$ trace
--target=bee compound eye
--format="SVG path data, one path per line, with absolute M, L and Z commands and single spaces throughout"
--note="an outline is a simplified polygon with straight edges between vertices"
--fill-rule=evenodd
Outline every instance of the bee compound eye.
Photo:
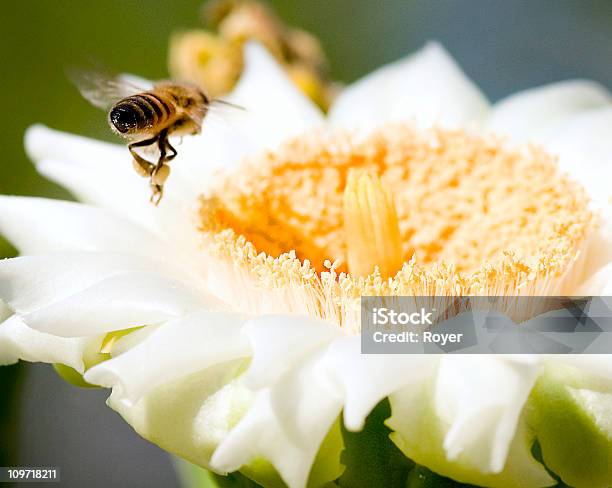
M 115 106 L 111 111 L 109 117 L 112 124 L 120 133 L 126 133 L 138 128 L 138 118 L 135 110 L 127 104 Z

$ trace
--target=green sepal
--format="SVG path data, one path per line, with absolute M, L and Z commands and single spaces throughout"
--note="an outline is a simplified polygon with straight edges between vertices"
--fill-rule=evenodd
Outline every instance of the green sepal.
M 342 453 L 344 449 L 343 435 L 341 429 L 340 421 L 338 418 L 332 426 L 321 445 L 314 461 L 307 483 L 307 488 L 320 488 L 335 480 L 343 473 L 345 468 L 340 459 Z M 240 472 L 257 483 L 267 488 L 285 488 L 287 486 L 271 463 L 264 459 L 256 459 L 248 465 L 241 468 Z
M 262 486 L 266 488 L 286 488 L 287 486 L 272 464 L 268 461 L 262 458 L 257 458 L 249 463 L 249 465 L 244 466 L 240 469 L 240 473 L 254 483 L 254 486 Z
M 70 384 L 77 387 L 84 388 L 100 388 L 97 386 L 86 382 L 81 374 L 73 368 L 69 366 L 62 364 L 57 363 L 52 365 L 58 375 L 65 381 Z
M 330 482 L 339 478 L 345 472 L 345 466 L 341 461 L 341 455 L 345 448 L 342 430 L 342 424 L 341 419 L 337 419 L 332 426 L 320 447 L 309 475 L 307 487 L 312 488 L 318 488 L 325 485 Z
M 531 394 L 527 409 L 529 425 L 536 435 L 541 451 L 541 456 L 546 466 L 564 482 L 576 488 L 606 488 L 612 486 L 612 430 L 610 424 L 605 425 L 605 419 L 612 417 L 612 394 L 589 389 L 589 381 L 576 369 L 560 365 L 548 366 L 545 371 L 539 378 Z

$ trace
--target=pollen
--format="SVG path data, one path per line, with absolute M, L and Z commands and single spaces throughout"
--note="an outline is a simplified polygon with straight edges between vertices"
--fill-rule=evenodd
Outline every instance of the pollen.
M 583 188 L 559 172 L 555 159 L 534 145 L 511 149 L 503 139 L 441 129 L 421 130 L 405 125 L 389 125 L 365 138 L 345 133 L 314 132 L 292 140 L 275 152 L 267 152 L 243 163 L 238 171 L 222 175 L 214 188 L 201 198 L 199 217 L 202 244 L 218 293 L 233 305 L 257 313 L 304 313 L 335 322 L 349 332 L 358 332 L 359 298 L 363 295 L 461 296 L 466 295 L 559 295 L 574 287 L 586 243 L 597 223 Z

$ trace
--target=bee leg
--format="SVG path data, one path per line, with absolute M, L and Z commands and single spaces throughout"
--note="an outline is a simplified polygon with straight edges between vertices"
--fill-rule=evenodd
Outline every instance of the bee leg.
M 170 166 L 166 164 L 162 164 L 159 168 L 154 169 L 151 175 L 151 184 L 159 186 L 163 186 L 167 179 L 170 173 Z
M 156 206 L 158 206 L 163 196 L 163 185 L 157 185 L 152 182 L 151 183 L 151 187 L 152 193 L 150 198 L 150 202 Z
M 142 157 L 138 155 L 134 149 L 134 148 L 139 147 L 145 147 L 153 144 L 158 141 L 159 137 L 159 135 L 152 138 L 143 140 L 136 142 L 134 142 L 128 145 L 128 148 L 130 152 L 135 159 L 139 159 L 137 158 L 143 159 Z
M 141 156 L 136 152 L 134 148 L 139 147 L 144 147 L 148 146 L 157 142 L 158 136 L 148 139 L 129 144 L 128 148 L 131 154 L 134 159 L 133 163 L 135 169 L 138 174 L 144 177 L 150 176 L 154 168 L 154 164 L 148 161 Z
M 151 202 L 157 206 L 161 200 L 163 193 L 163 188 L 166 181 L 170 173 L 170 166 L 166 164 L 162 164 L 162 165 L 158 167 L 154 167 L 151 165 L 153 168 L 152 172 L 150 176 L 150 184 L 152 191 Z
M 163 129 L 159 134 L 158 139 L 158 145 L 160 153 L 160 156 L 156 165 L 156 169 L 160 168 L 166 161 L 166 154 L 168 141 L 167 140 L 167 129 Z
M 155 139 L 153 138 L 151 143 L 157 142 L 160 153 L 159 159 L 155 165 L 150 163 L 152 168 L 150 174 L 150 185 L 152 190 L 152 194 L 150 200 L 156 207 L 159 204 L 163 196 L 163 186 L 169 174 L 170 168 L 169 166 L 165 164 L 168 159 L 166 155 L 167 150 L 166 147 L 168 143 L 167 140 L 167 130 L 162 130 Z
M 167 150 L 171 151 L 173 153 L 167 156 L 166 157 L 166 161 L 170 161 L 176 157 L 177 153 L 176 149 L 171 145 L 167 139 L 166 140 L 166 146 Z

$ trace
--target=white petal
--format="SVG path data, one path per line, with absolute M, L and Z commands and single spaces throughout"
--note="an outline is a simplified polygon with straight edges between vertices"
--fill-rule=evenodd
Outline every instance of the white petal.
M 49 129 L 43 126 L 32 126 L 26 133 L 26 149 L 31 158 L 37 163 L 37 168 L 40 173 L 71 191 L 79 200 L 109 209 L 157 232 L 163 231 L 167 232 L 186 226 L 184 213 L 174 211 L 187 203 L 181 195 L 180 180 L 170 187 L 170 178 L 164 198 L 158 208 L 149 203 L 150 191 L 147 179 L 139 176 L 133 169 L 132 160 L 127 147 L 105 143 Z
M 86 381 L 109 387 L 118 387 L 120 394 L 134 404 L 144 395 L 161 385 L 221 363 L 248 356 L 250 352 L 246 338 L 240 333 L 246 318 L 242 314 L 236 314 L 202 311 L 165 323 L 129 351 L 90 369 L 86 374 Z
M 35 125 L 28 128 L 25 135 L 25 148 L 28 155 L 35 163 L 47 159 L 60 160 L 77 165 L 84 164 L 92 168 L 96 167 L 116 169 L 121 172 L 120 159 L 130 160 L 125 157 L 125 147 L 117 144 L 112 144 L 91 139 L 50 129 L 42 125 Z
M 271 401 L 279 421 L 284 427 L 285 432 L 292 438 L 294 442 L 313 450 L 315 455 L 318 450 L 333 421 L 337 418 L 342 408 L 342 398 L 340 392 L 336 391 L 328 380 L 322 359 L 325 353 L 325 349 L 319 353 L 311 355 L 304 363 L 290 373 L 283 375 L 271 389 Z
M 112 213 L 96 207 L 64 201 L 40 198 L 0 196 L 0 232 L 17 247 L 21 254 L 36 254 L 61 251 L 99 251 L 129 253 L 157 258 L 164 254 L 164 248 L 155 235 L 132 222 Z
M 520 414 L 539 372 L 538 362 L 513 361 L 493 356 L 481 355 L 467 356 L 447 356 L 442 358 L 438 374 L 436 390 L 436 409 L 441 419 L 450 425 L 444 440 L 444 446 L 449 460 L 455 460 L 460 456 L 484 473 L 496 473 L 501 472 L 506 462 L 509 448 L 516 431 Z
M 327 345 L 334 339 L 342 335 L 338 327 L 330 323 L 299 315 L 270 315 L 253 319 L 246 324 L 244 333 L 248 338 L 253 350 L 253 359 L 246 377 L 247 385 L 253 388 L 260 388 L 266 385 L 271 385 L 287 371 L 302 361 L 305 356 Z
M 51 130 L 40 126 L 36 126 L 29 129 L 26 135 L 26 144 L 37 163 L 37 169 L 43 175 L 68 189 L 81 201 L 106 208 L 129 219 L 161 236 L 166 237 L 171 246 L 170 250 L 176 253 L 190 252 L 197 247 L 198 239 L 197 227 L 193 221 L 198 205 L 194 188 L 195 182 L 186 175 L 176 178 L 170 177 L 164 188 L 164 196 L 159 206 L 152 205 L 149 200 L 151 194 L 148 179 L 140 177 L 133 169 L 131 157 L 126 147 L 118 147 Z M 65 150 L 65 156 L 51 145 Z M 74 147 L 83 148 L 83 154 L 76 151 Z M 177 157 L 173 168 L 181 162 Z
M 195 439 L 198 444 L 210 447 L 211 457 L 214 450 L 226 437 L 236 423 L 237 419 L 241 418 L 253 402 L 253 392 L 243 385 L 243 376 L 239 377 L 227 383 L 204 402 L 198 412 L 194 420 Z M 242 368 L 242 363 L 235 372 L 236 375 Z M 228 363 L 224 363 L 220 366 L 227 368 Z
M 583 113 L 571 119 L 552 135 L 544 140 L 545 147 L 551 152 L 559 155 L 559 162 L 561 169 L 568 172 L 571 177 L 582 183 L 593 199 L 604 206 L 610 205 L 612 196 L 612 143 L 612 107 L 608 107 Z
M 16 314 L 0 324 L 0 366 L 14 363 L 21 359 L 34 362 L 59 363 L 69 366 L 80 372 L 84 371 L 83 355 L 88 344 L 87 339 L 77 338 L 65 338 L 39 332 L 28 327 Z
M 134 271 L 153 271 L 161 273 L 164 268 L 162 263 L 127 255 L 103 253 L 71 252 L 69 253 L 59 253 L 37 256 L 26 256 L 0 261 L 0 299 L 4 300 L 11 308 L 19 313 L 26 314 L 69 297 L 113 275 Z
M 310 128 L 321 125 L 324 121 L 322 113 L 292 82 L 287 75 L 265 48 L 253 41 L 246 44 L 244 53 L 245 65 L 242 76 L 228 99 L 246 109 L 244 113 L 236 117 L 233 125 L 250 137 L 254 148 L 273 148 L 285 139 L 296 136 Z
M 252 388 L 259 389 L 255 403 L 245 416 L 219 447 L 212 459 L 213 468 L 223 471 L 232 471 L 256 458 L 262 457 L 272 463 L 290 487 L 301 487 L 305 485 L 316 454 L 342 407 L 342 399 L 334 384 L 329 381 L 329 371 L 322 359 L 330 342 L 342 336 L 341 331 L 333 324 L 299 315 L 270 315 L 249 321 L 244 331 L 253 351 L 253 357 L 245 378 L 246 384 Z
M 41 331 L 67 337 L 95 335 L 142 325 L 156 324 L 186 315 L 198 309 L 220 309 L 223 305 L 216 298 L 202 291 L 198 291 L 182 283 L 151 272 L 132 271 L 114 275 L 106 278 L 86 289 L 48 306 L 23 315 L 23 319 L 29 326 Z
M 576 277 L 576 281 L 577 285 L 576 289 L 571 290 L 569 294 L 573 296 L 582 296 L 593 295 L 598 296 L 607 295 L 602 291 L 612 284 L 612 236 L 612 207 L 610 211 L 602 212 L 600 225 L 590 238 L 585 252 L 584 261 L 581 267 L 580 275 Z
M 552 84 L 526 90 L 512 95 L 498 102 L 494 106 L 487 127 L 493 131 L 509 135 L 516 141 L 537 140 L 548 135 L 560 125 L 579 113 L 612 104 L 612 98 L 609 92 L 602 86 L 594 82 L 582 80 L 572 80 Z
M 386 423 L 394 431 L 389 436 L 406 456 L 439 474 L 461 482 L 497 488 L 540 488 L 553 485 L 553 481 L 541 464 L 535 460 L 531 454 L 533 436 L 524 424 L 520 422 L 510 446 L 506 464 L 500 473 L 485 473 L 472 465 L 471 452 L 466 450 L 466 456 L 460 454 L 458 459 L 452 460 L 448 459 L 444 445 L 449 426 L 438 417 L 435 396 L 436 383 L 435 374 L 420 385 L 405 388 L 390 396 L 392 415 Z M 471 377 L 462 378 L 463 386 L 470 381 Z M 459 355 L 458 360 L 468 358 Z M 448 409 L 454 405 L 446 405 Z
M 190 137 L 186 137 L 180 142 L 172 142 L 179 154 L 173 163 L 167 189 L 170 196 L 174 192 L 181 192 L 180 197 L 186 201 L 194 201 L 211 186 L 214 181 L 216 172 L 220 170 L 230 170 L 237 165 L 240 159 L 254 150 L 252 143 L 248 138 L 248 134 L 244 134 L 239 127 L 232 124 L 230 116 L 223 115 L 216 115 L 213 111 L 205 119 L 201 135 Z
M 577 288 L 572 294 L 576 296 L 612 296 L 612 262 L 597 271 L 588 279 L 580 285 Z
M 366 418 L 374 407 L 383 399 L 398 390 L 415 384 L 419 384 L 431 375 L 438 362 L 438 357 L 434 355 L 406 354 L 391 354 L 387 355 L 373 354 L 361 354 L 361 344 L 360 337 L 353 337 L 342 340 L 338 340 L 331 344 L 325 359 L 326 366 L 329 376 L 336 381 L 338 391 L 344 396 L 344 422 L 348 430 L 358 431 L 362 429 Z M 390 372 L 401 372 L 401 374 L 390 374 Z
M 270 461 L 290 488 L 301 488 L 305 486 L 313 463 L 320 446 L 342 408 L 342 402 L 329 387 L 318 366 L 321 356 L 315 354 L 301 365 L 287 373 L 272 389 L 260 390 L 252 407 L 216 450 L 211 461 L 213 468 L 224 472 L 233 471 L 255 459 L 260 457 Z
M 357 127 L 369 130 L 391 121 L 416 121 L 418 125 L 427 126 L 434 124 L 454 127 L 480 123 L 488 113 L 488 102 L 482 93 L 465 75 L 457 64 L 441 45 L 431 42 L 418 52 L 406 58 L 381 68 L 361 79 L 343 90 L 334 103 L 329 114 L 330 119 L 335 125 L 343 127 Z
M 44 176 L 68 189 L 81 201 L 110 209 L 135 221 L 151 229 L 157 229 L 157 224 L 149 202 L 149 191 L 146 179 L 139 177 L 132 168 L 131 156 L 125 146 L 105 143 L 86 138 L 49 129 L 40 125 L 29 127 L 26 133 L 25 144 L 27 153 L 36 164 L 38 171 Z
M 545 360 L 554 364 L 565 363 L 573 366 L 580 370 L 581 373 L 587 373 L 594 376 L 607 383 L 605 389 L 610 391 L 612 379 L 612 357 L 608 354 L 566 354 L 562 355 L 546 355 Z M 590 385 L 586 381 L 583 386 L 587 387 Z M 597 385 L 597 389 L 601 389 L 601 385 Z
M 12 312 L 8 306 L 1 300 L 0 301 L 0 322 L 4 321 L 12 315 Z
M 206 369 L 155 388 L 135 403 L 123 396 L 121 388 L 114 388 L 108 402 L 109 406 L 115 410 L 143 437 L 158 445 L 164 449 L 205 468 L 209 468 L 209 461 L 214 450 L 251 403 L 251 394 L 236 378 L 244 368 L 243 362 L 239 360 L 214 365 Z M 132 367 L 139 369 L 143 364 L 134 363 Z

